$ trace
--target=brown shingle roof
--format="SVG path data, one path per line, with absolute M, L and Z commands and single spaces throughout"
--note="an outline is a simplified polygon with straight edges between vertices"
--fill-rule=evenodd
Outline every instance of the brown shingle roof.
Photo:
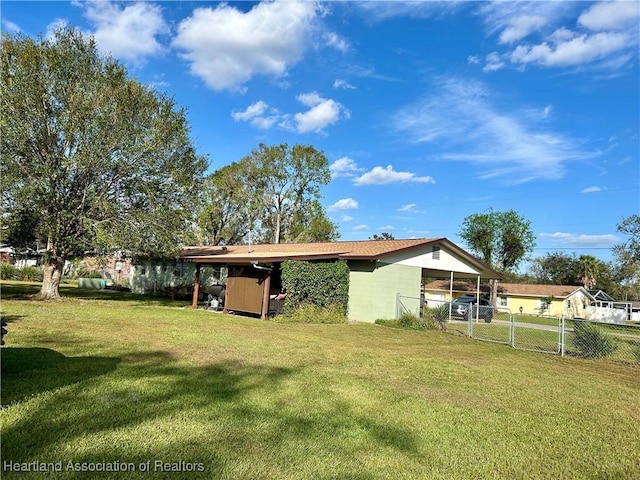
M 504 283 L 498 282 L 498 294 L 532 296 L 541 297 L 552 296 L 560 298 L 569 296 L 577 290 L 581 288 L 580 286 L 560 285 L 530 284 L 524 284 Z M 453 290 L 457 292 L 475 292 L 476 286 L 472 283 L 460 281 L 454 281 L 453 286 Z M 449 290 L 449 280 L 437 280 L 429 283 L 424 286 L 425 290 Z M 489 288 L 487 284 L 482 284 L 479 289 L 484 292 L 488 292 Z
M 202 246 L 186 247 L 181 254 L 182 260 L 203 262 L 207 260 L 219 262 L 224 261 L 234 262 L 259 260 L 266 261 L 272 261 L 291 258 L 304 259 L 334 258 L 357 259 L 375 259 L 406 250 L 446 240 L 439 238 L 432 239 L 414 239 L 400 240 L 331 242 L 319 243 L 289 244 L 262 244 L 252 245 L 210 246 Z

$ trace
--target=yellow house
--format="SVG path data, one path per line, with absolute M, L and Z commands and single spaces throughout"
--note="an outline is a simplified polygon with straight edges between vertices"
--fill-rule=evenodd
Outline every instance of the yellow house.
M 581 286 L 572 286 L 533 284 L 498 283 L 498 307 L 508 310 L 514 314 L 561 317 L 574 318 L 587 318 L 587 309 L 594 299 L 587 289 Z M 424 285 L 423 289 L 426 302 L 449 302 L 462 295 L 476 294 L 476 286 L 470 283 L 462 281 L 454 281 L 452 285 L 449 280 L 435 280 Z M 481 284 L 480 289 L 482 296 L 489 297 L 489 288 L 488 284 Z

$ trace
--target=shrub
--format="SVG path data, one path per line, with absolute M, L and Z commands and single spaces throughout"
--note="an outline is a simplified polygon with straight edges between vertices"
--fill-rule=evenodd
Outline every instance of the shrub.
M 43 273 L 40 268 L 32 266 L 27 266 L 22 268 L 18 268 L 13 265 L 6 263 L 0 264 L 0 279 L 7 280 L 11 280 L 32 281 L 41 282 L 43 278 Z
M 446 328 L 446 324 L 449 318 L 449 307 L 446 303 L 438 306 L 426 309 L 424 315 L 426 319 L 432 321 L 437 329 L 443 330 Z
M 379 325 L 398 328 L 400 327 L 399 322 L 399 320 L 395 319 L 375 319 L 374 323 Z
M 285 313 L 294 311 L 298 308 L 306 304 L 314 305 L 323 308 L 335 306 L 340 311 L 342 316 L 346 315 L 348 305 L 349 271 L 346 261 L 324 262 L 286 261 L 282 263 L 282 283 L 287 295 L 284 307 Z
M 26 281 L 32 281 L 41 282 L 43 279 L 43 272 L 40 268 L 32 266 L 28 266 L 18 270 L 21 272 L 21 280 Z
M 5 280 L 16 280 L 20 279 L 19 269 L 12 265 L 7 263 L 2 263 L 0 266 L 0 279 Z
M 409 312 L 403 312 L 398 320 L 399 326 L 403 328 L 418 330 L 424 330 L 428 328 L 426 320 L 421 318 L 414 314 Z
M 342 308 L 337 305 L 333 305 L 325 307 L 321 307 L 307 303 L 299 306 L 283 314 L 274 317 L 274 321 L 284 323 L 319 323 L 326 324 L 345 323 L 348 321 Z
M 581 356 L 588 358 L 596 358 L 605 357 L 613 353 L 619 347 L 613 337 L 603 332 L 601 327 L 589 322 L 579 321 L 575 321 L 574 326 L 574 337 L 573 342 Z

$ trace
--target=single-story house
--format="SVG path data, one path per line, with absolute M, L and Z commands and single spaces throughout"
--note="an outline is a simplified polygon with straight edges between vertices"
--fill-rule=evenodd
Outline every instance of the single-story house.
M 534 284 L 525 284 L 503 283 L 499 282 L 497 306 L 508 310 L 514 314 L 554 316 L 554 317 L 579 318 L 612 323 L 624 323 L 625 319 L 626 303 L 618 302 L 601 290 L 588 290 L 582 286 Z M 473 284 L 463 281 L 454 282 L 452 286 L 448 280 L 437 280 L 424 285 L 425 300 L 433 302 L 440 302 L 451 301 L 460 296 L 475 293 L 476 288 Z M 489 284 L 484 284 L 479 286 L 482 294 L 488 298 L 489 294 Z
M 402 298 L 403 306 L 409 311 L 418 311 L 421 304 L 423 279 L 442 277 L 472 279 L 479 285 L 481 279 L 500 278 L 499 274 L 475 257 L 446 238 L 382 240 L 292 244 L 240 245 L 228 246 L 197 246 L 184 248 L 179 262 L 195 265 L 193 305 L 196 309 L 201 282 L 200 273 L 202 267 L 227 267 L 225 311 L 235 311 L 255 314 L 265 318 L 269 311 L 269 297 L 281 288 L 278 272 L 281 263 L 287 260 L 300 260 L 316 262 L 345 260 L 349 269 L 349 289 L 348 318 L 354 321 L 373 322 L 379 318 L 395 318 L 398 311 L 398 298 Z

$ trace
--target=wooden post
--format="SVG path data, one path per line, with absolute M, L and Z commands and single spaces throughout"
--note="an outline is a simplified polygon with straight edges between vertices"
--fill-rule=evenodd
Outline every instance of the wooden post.
M 192 308 L 197 310 L 197 306 L 199 294 L 200 278 L 200 271 L 201 265 L 200 263 L 196 263 L 195 279 L 194 284 L 194 288 L 192 302 Z
M 266 277 L 264 281 L 263 289 L 262 312 L 261 319 L 266 320 L 268 314 L 270 295 L 270 273 L 267 273 Z

